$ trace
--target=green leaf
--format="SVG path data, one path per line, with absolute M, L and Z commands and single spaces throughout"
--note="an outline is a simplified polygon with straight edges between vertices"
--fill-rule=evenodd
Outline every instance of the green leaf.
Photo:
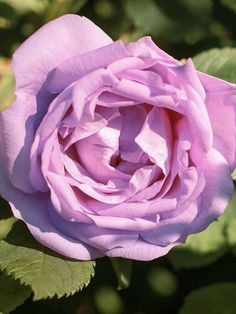
M 164 29 L 170 22 L 166 16 L 162 13 L 156 4 L 153 0 L 145 0 L 145 11 L 144 9 L 143 0 L 124 0 L 123 2 L 124 8 L 129 18 L 133 21 L 134 25 L 144 33 L 149 33 L 157 35 L 157 34 L 161 33 Z
M 0 241 L 0 269 L 15 278 L 20 280 L 20 283 L 31 287 L 34 293 L 34 300 L 37 300 L 47 298 L 67 296 L 71 295 L 88 285 L 92 276 L 94 276 L 94 270 L 95 262 L 91 261 L 86 262 L 70 260 L 67 260 L 53 252 L 42 246 L 31 236 L 28 230 L 23 222 L 17 220 L 12 229 L 4 240 Z
M 9 203 L 2 198 L 0 196 L 0 220 L 2 219 L 6 219 L 11 217 L 13 216 Z
M 47 0 L 23 0 L 25 1 L 19 0 L 10 1 L 8 0 L 0 0 L 0 2 L 6 3 L 7 4 L 13 8 L 18 14 L 25 14 L 29 12 L 42 13 L 46 6 L 48 5 L 49 1 Z
M 224 220 L 222 217 L 217 221 L 213 222 L 208 228 L 201 232 L 190 236 L 187 240 L 187 244 L 188 248 L 195 252 L 202 254 L 211 253 L 217 252 L 220 249 L 225 247 L 226 241 L 224 234 Z
M 178 314 L 200 314 L 198 313 L 207 314 L 222 314 L 220 313 L 229 314 L 236 314 L 236 297 L 235 299 L 236 291 L 236 283 L 219 283 L 213 285 L 198 289 L 190 293 L 185 299 L 184 305 Z
M 235 191 L 230 202 L 225 211 L 225 212 L 222 217 L 225 221 L 226 225 L 227 224 L 232 220 L 230 219 L 236 218 L 236 189 Z
M 130 260 L 125 259 L 121 258 L 110 258 L 111 262 L 117 277 L 118 282 L 118 286 L 117 289 L 120 290 L 124 289 L 129 287 L 130 283 L 130 279 L 132 270 L 132 261 Z
M 0 240 L 4 239 L 10 231 L 13 225 L 16 221 L 17 219 L 14 217 L 13 216 L 9 205 L 5 200 L 0 197 Z
M 215 48 L 210 50 L 203 52 L 197 55 L 193 58 L 193 62 L 198 70 L 217 77 L 231 82 L 236 84 L 236 48 L 225 48 L 221 49 Z
M 173 250 L 168 254 L 168 258 L 170 261 L 175 270 L 184 269 L 194 268 L 198 268 L 206 266 L 211 264 L 215 262 L 215 261 L 226 253 L 226 249 L 222 249 L 219 251 L 214 253 L 200 254 L 192 251 L 186 248 L 178 247 Z
M 235 254 L 236 256 L 236 192 L 233 197 L 229 207 L 230 209 L 230 215 L 228 218 L 226 228 L 226 235 L 228 244 L 231 246 L 233 254 Z
M 31 295 L 32 291 L 27 287 L 22 286 L 19 282 L 12 278 L 2 273 L 0 273 L 0 288 L 1 286 L 0 293 L 0 313 L 2 312 L 7 313 L 14 310 L 16 307 L 24 303 L 25 300 Z
M 226 229 L 225 231 L 228 245 L 232 248 L 232 252 L 236 255 L 236 214 L 236 192 L 235 192 L 231 201 L 227 209 L 228 211 L 227 219 L 226 224 Z
M 236 218 L 232 218 L 228 223 L 226 231 L 227 236 L 228 240 L 228 242 L 231 246 L 235 246 L 236 248 Z
M 226 232 L 228 225 L 234 217 L 236 220 L 236 193 L 234 193 L 233 197 L 230 203 L 226 209 L 223 215 L 216 221 L 209 225 L 207 229 L 197 234 L 193 234 L 187 238 L 186 244 L 179 246 L 175 248 L 168 254 L 168 258 L 175 269 L 190 268 L 196 268 L 209 265 L 225 254 L 229 250 L 231 246 L 227 237 Z
M 210 22 L 212 7 L 212 0 L 180 0 L 172 1 L 171 6 L 167 0 L 146 0 L 144 6 L 144 1 L 140 0 L 124 0 L 123 3 L 124 9 L 127 15 L 133 23 L 137 31 L 142 31 L 143 35 L 148 34 L 161 37 L 164 41 L 167 39 L 174 42 L 188 41 L 192 44 L 207 36 L 210 30 L 209 22 Z M 200 14 L 201 19 L 198 18 Z
M 0 80 L 0 111 L 4 110 L 7 107 L 12 104 L 15 98 L 14 94 L 14 90 L 15 82 L 13 76 L 9 75 L 5 76 Z
M 212 0 L 177 0 L 172 2 L 170 7 L 169 1 L 164 0 L 155 0 L 159 8 L 168 18 L 170 22 L 164 29 L 162 33 L 163 39 L 167 39 L 176 42 L 181 42 L 185 41 L 189 44 L 193 44 L 206 37 L 211 33 L 210 26 L 212 15 Z M 199 15 L 201 17 L 199 20 Z
M 235 168 L 232 173 L 231 175 L 233 180 L 235 181 L 236 179 L 236 168 Z
M 188 268 L 195 268 L 205 266 L 212 263 L 220 257 L 226 253 L 227 248 L 227 244 L 226 239 L 224 233 L 224 220 L 221 216 L 220 220 L 213 223 L 205 230 L 197 234 L 189 236 L 185 244 L 175 248 L 168 255 L 168 257 L 175 269 Z
M 15 217 L 11 217 L 6 219 L 1 219 L 0 222 L 0 240 L 4 239 L 8 234 L 12 228 L 13 224 L 16 222 L 16 218 Z
M 0 111 L 1 111 L 10 105 L 11 105 L 15 98 L 14 94 L 15 82 L 14 77 L 11 71 L 10 62 L 9 60 L 2 57 L 0 57 Z
M 236 1 L 234 0 L 220 0 L 222 4 L 230 9 L 235 12 L 236 12 Z
M 45 11 L 44 14 L 43 19 L 44 17 L 44 21 L 48 21 L 67 13 L 75 13 L 79 11 L 86 3 L 89 0 L 55 0 L 53 1 L 52 1 Z

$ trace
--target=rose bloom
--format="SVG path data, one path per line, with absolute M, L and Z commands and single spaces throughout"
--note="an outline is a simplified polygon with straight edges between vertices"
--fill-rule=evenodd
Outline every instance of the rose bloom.
M 114 42 L 100 29 L 86 18 L 73 15 L 65 15 L 45 25 L 21 45 L 14 54 L 13 65 L 16 81 L 16 102 L 0 114 L 0 193 L 10 204 L 14 215 L 25 222 L 33 236 L 42 244 L 68 257 L 83 260 L 88 260 L 104 256 L 119 257 L 141 260 L 150 260 L 166 254 L 172 247 L 184 242 L 188 235 L 202 230 L 222 213 L 232 197 L 233 187 L 231 172 L 235 165 L 235 125 L 236 85 L 196 71 L 191 60 L 182 64 L 158 48 L 148 36 L 125 45 L 121 40 Z

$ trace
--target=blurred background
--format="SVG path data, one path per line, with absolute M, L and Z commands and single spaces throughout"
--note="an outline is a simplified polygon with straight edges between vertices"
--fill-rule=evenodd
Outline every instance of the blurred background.
M 213 47 L 234 46 L 236 43 L 236 28 L 235 24 L 236 4 L 236 0 L 144 0 L 77 0 L 0 0 L 0 36 L 1 40 L 0 53 L 1 56 L 10 57 L 12 53 L 19 44 L 46 22 L 59 16 L 66 13 L 76 13 L 86 16 L 91 19 L 97 24 L 115 40 L 121 38 L 126 41 L 135 40 L 144 35 L 151 35 L 158 44 L 160 46 L 168 52 L 178 58 L 191 56 L 203 50 Z
M 12 313 L 17 314 L 116 314 L 130 313 L 141 314 L 193 314 L 197 313 L 206 314 L 236 314 L 236 197 L 226 211 L 218 221 L 213 223 L 207 230 L 190 238 L 185 246 L 175 249 L 167 256 L 151 262 L 133 262 L 130 288 L 121 291 L 117 290 L 117 280 L 110 261 L 106 259 L 97 260 L 96 274 L 89 287 L 72 297 L 34 302 L 30 299 Z M 236 0 L 230 0 L 100 0 L 0 0 L 0 102 L 2 107 L 10 103 L 13 97 L 12 91 L 15 86 L 10 73 L 10 62 L 12 53 L 22 42 L 46 22 L 66 13 L 74 13 L 86 16 L 99 26 L 115 40 L 121 38 L 125 41 L 133 41 L 144 35 L 151 35 L 154 41 L 163 49 L 175 57 L 180 59 L 193 56 L 205 50 L 216 47 L 236 47 Z

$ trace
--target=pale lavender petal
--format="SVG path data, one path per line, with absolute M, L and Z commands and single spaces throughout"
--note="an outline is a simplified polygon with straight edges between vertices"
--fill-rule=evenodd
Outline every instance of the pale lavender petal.
M 184 111 L 182 107 L 178 107 L 178 105 L 172 95 L 168 95 L 165 93 L 160 93 L 160 90 L 151 86 L 149 86 L 130 80 L 126 79 L 122 79 L 119 83 L 113 86 L 113 92 L 125 97 L 127 97 L 140 102 L 150 104 L 155 106 L 168 108 L 170 109 L 174 109 L 179 112 L 183 112 Z
M 45 143 L 48 138 L 52 137 L 51 142 L 57 134 L 58 130 L 61 120 L 68 109 L 71 103 L 71 96 L 72 88 L 70 87 L 67 89 L 56 98 L 54 100 L 50 106 L 48 113 L 44 117 L 41 123 L 34 136 L 34 140 L 32 144 L 30 155 L 31 159 L 31 168 L 29 174 L 29 176 L 34 187 L 39 191 L 46 192 L 48 188 L 43 175 L 41 166 L 44 162 L 41 157 L 41 155 L 45 147 Z M 52 151 L 53 143 L 51 144 L 49 154 L 46 154 L 46 159 L 49 160 L 50 156 L 50 152 Z M 51 136 L 54 132 L 54 137 Z
M 75 144 L 78 155 L 80 162 L 86 170 L 92 177 L 94 179 L 101 183 L 106 183 L 110 179 L 115 178 L 119 178 L 124 179 L 130 177 L 115 169 L 110 163 L 112 156 L 118 151 L 119 147 L 119 140 L 121 125 L 121 118 L 119 117 L 110 121 L 106 127 L 102 129 L 98 132 L 84 139 L 79 141 Z
M 52 151 L 47 152 L 50 158 L 49 165 L 47 169 L 48 170 L 52 172 L 54 172 L 64 176 L 65 174 L 65 170 L 63 156 L 63 149 L 58 140 L 58 137 L 55 136 L 53 143 Z M 44 153 L 45 155 L 45 152 Z
M 97 104 L 102 106 L 111 109 L 130 106 L 136 105 L 140 103 L 139 101 L 126 97 L 119 95 L 113 93 L 115 92 L 111 89 L 107 88 L 104 88 L 102 89 L 97 101 Z
M 93 120 L 94 118 L 94 111 L 96 106 L 99 89 L 101 89 L 104 85 L 109 87 L 117 85 L 119 81 L 111 72 L 106 69 L 99 69 L 92 72 L 78 80 L 74 86 L 72 101 L 74 121 L 74 123 L 78 123 Z M 94 100 L 88 101 L 89 96 L 93 96 Z M 93 93 L 97 93 L 97 97 L 94 97 Z
M 24 221 L 32 234 L 40 243 L 65 256 L 72 258 L 83 260 L 89 260 L 103 256 L 104 254 L 93 247 L 67 236 L 52 225 L 49 219 L 47 210 L 49 199 L 48 193 L 42 193 L 26 194 L 13 187 L 7 178 L 6 172 L 3 164 L 2 164 L 0 160 L 1 186 L 0 184 L 1 196 L 3 197 L 10 203 L 13 213 L 16 217 Z
M 116 205 L 110 204 L 105 204 L 97 201 L 93 199 L 88 199 L 87 204 L 90 209 L 102 216 L 126 217 L 129 218 L 142 218 L 154 216 L 155 217 L 160 214 L 166 211 L 170 211 L 175 209 L 177 204 L 176 199 L 172 198 L 164 198 L 154 201 L 150 200 L 150 201 L 135 202 L 131 202 L 127 201 Z
M 94 223 L 92 224 L 73 222 L 67 221 L 61 218 L 57 213 L 53 211 L 53 208 L 50 208 L 49 211 L 50 218 L 52 223 L 57 226 L 60 231 L 68 235 L 73 238 L 88 244 L 102 251 L 106 251 L 116 247 L 125 247 L 131 245 L 137 241 L 138 237 L 137 232 L 133 231 L 119 230 L 113 229 L 109 229 L 97 227 Z
M 141 38 L 135 42 L 127 43 L 126 48 L 131 54 L 131 55 L 143 58 L 158 59 L 158 61 L 162 62 L 165 66 L 175 66 L 180 64 L 180 62 L 169 55 L 157 46 L 152 40 L 150 36 L 146 36 Z
M 149 157 L 151 161 L 160 167 L 165 174 L 169 172 L 169 166 L 171 158 L 171 151 L 172 139 L 171 128 L 168 116 L 166 112 L 162 109 L 153 108 L 148 114 L 145 122 L 141 131 L 136 138 L 135 141 L 139 146 Z
M 232 170 L 236 165 L 236 98 L 236 85 L 224 81 L 208 75 L 202 73 L 198 73 L 198 74 L 203 85 L 206 90 L 206 101 L 205 99 L 206 106 L 209 116 L 213 131 L 213 145 L 224 157 L 229 163 Z
M 139 192 L 138 192 L 133 196 L 128 201 L 141 202 L 144 200 L 148 200 L 158 196 L 158 194 L 162 187 L 165 180 L 165 178 L 161 178 L 163 179 L 158 180 L 149 186 L 147 187 L 143 190 Z
M 226 207 L 229 203 L 232 197 L 234 186 L 230 175 L 231 171 L 230 167 L 227 162 L 224 158 L 219 152 L 214 149 L 211 149 L 206 157 L 204 174 L 205 180 L 205 187 L 199 199 L 199 208 L 197 217 L 189 227 L 189 230 L 191 233 L 198 232 L 204 229 L 215 219 L 223 213 Z
M 106 193 L 122 192 L 120 191 L 124 190 L 124 187 L 127 188 L 127 182 L 123 181 L 123 186 L 118 186 L 114 184 L 113 185 L 111 180 L 108 180 L 107 184 L 104 184 L 96 182 L 81 165 L 66 155 L 63 156 L 64 160 L 64 166 L 68 173 L 66 176 L 68 177 L 70 176 L 79 183 L 83 183 L 92 187 L 99 191 Z M 121 178 L 119 182 L 120 183 L 122 182 Z
M 0 148 L 7 172 L 12 185 L 21 190 L 30 193 L 36 192 L 34 187 L 33 187 L 28 175 L 30 168 L 30 151 L 33 139 L 34 139 L 34 132 L 35 122 L 39 119 L 35 115 L 37 109 L 37 105 L 35 97 L 27 94 L 20 94 L 13 105 L 0 113 Z
M 99 131 L 107 125 L 107 121 L 102 117 L 99 115 L 95 113 L 93 121 L 86 121 L 77 126 L 78 127 L 73 128 L 73 130 L 64 142 L 64 151 L 65 151 L 73 144 L 77 142 L 82 139 L 86 138 L 91 135 Z M 63 120 L 62 123 L 64 122 Z
M 77 188 L 84 193 L 90 197 L 95 199 L 98 201 L 108 204 L 119 204 L 119 203 L 127 201 L 128 198 L 132 195 L 132 191 L 130 191 L 127 189 L 123 189 L 123 191 L 121 192 L 115 192 L 111 194 L 110 193 L 102 192 L 100 188 L 101 187 L 95 188 L 83 183 L 80 183 L 71 177 L 67 177 L 67 180 L 70 185 Z M 118 187 L 120 186 L 120 182 L 118 180 Z
M 198 94 L 202 99 L 203 100 L 205 100 L 206 94 L 203 86 L 198 76 L 197 72 L 191 59 L 188 59 L 186 63 L 175 67 L 169 68 L 169 73 L 170 71 L 172 75 L 169 74 L 170 83 L 174 84 L 174 86 L 181 88 L 185 90 L 186 86 L 191 86 Z
M 172 243 L 167 246 L 163 247 L 155 245 L 148 243 L 141 239 L 140 238 L 137 242 L 127 247 L 115 248 L 107 252 L 106 253 L 107 256 L 112 257 L 122 257 L 128 259 L 132 259 L 142 261 L 147 261 L 155 259 L 167 254 L 172 248 L 181 243 Z
M 133 69 L 147 69 L 156 64 L 158 62 L 154 59 L 144 60 L 140 58 L 134 57 L 127 57 L 115 61 L 108 66 L 107 69 L 112 73 L 118 77 L 122 75 L 119 75 L 124 71 L 130 70 Z
M 130 197 L 131 196 L 135 195 L 138 192 L 143 190 L 149 186 L 158 175 L 160 173 L 160 169 L 154 165 L 146 165 L 148 166 L 143 166 L 143 167 L 136 170 L 133 175 L 129 183 L 129 190 L 131 193 Z
M 122 59 L 128 55 L 123 42 L 120 40 L 106 46 L 90 51 L 86 53 L 77 55 L 60 63 L 50 75 L 47 86 L 47 88 L 50 92 L 55 93 L 61 92 L 61 91 L 72 83 L 76 81 L 86 74 L 100 68 L 104 68 L 116 60 Z
M 135 141 L 135 139 L 141 130 L 147 114 L 145 108 L 142 106 L 135 106 L 135 108 L 131 107 L 125 107 L 120 109 L 121 114 L 122 122 L 119 140 L 119 150 L 121 158 L 131 162 L 138 162 L 144 152 L 140 148 Z
M 156 228 L 158 224 L 159 217 L 157 214 L 152 221 L 151 219 L 135 218 L 120 217 L 114 216 L 115 217 L 109 216 L 93 215 L 89 214 L 88 216 L 94 221 L 95 225 L 101 228 L 115 229 L 120 230 L 134 231 L 141 232 L 146 230 L 150 230 Z
M 53 69 L 65 60 L 85 53 L 92 50 L 105 46 L 113 42 L 100 28 L 99 28 L 89 20 L 87 18 L 76 15 L 68 14 L 51 21 L 41 28 L 22 44 L 17 50 L 14 55 L 13 62 L 14 71 L 16 76 L 16 88 L 19 90 L 36 95 L 48 74 Z M 60 38 L 60 44 L 58 44 L 58 38 Z
M 183 212 L 175 217 L 167 219 L 160 221 L 155 229 L 141 233 L 141 235 L 147 242 L 165 247 L 166 246 L 179 240 L 182 239 L 182 240 L 188 236 L 188 231 L 189 227 L 195 219 L 198 212 L 196 203 L 193 204 Z
M 65 219 L 71 221 L 79 221 L 85 223 L 91 223 L 91 219 L 87 217 L 86 210 L 89 211 L 89 209 L 84 207 L 79 198 L 75 192 L 70 185 L 65 177 L 54 173 L 48 172 L 47 180 L 50 188 L 51 194 L 51 200 L 55 211 Z

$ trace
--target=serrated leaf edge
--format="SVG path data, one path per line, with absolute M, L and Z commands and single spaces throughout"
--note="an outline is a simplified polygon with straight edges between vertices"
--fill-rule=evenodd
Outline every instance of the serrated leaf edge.
M 37 297 L 38 293 L 37 290 L 32 287 L 23 280 L 22 281 L 22 276 L 18 276 L 14 271 L 14 268 L 13 270 L 9 270 L 8 268 L 8 264 L 3 267 L 0 266 L 0 270 L 17 280 L 19 280 L 20 284 L 31 289 L 33 293 L 33 299 L 34 301 L 50 299 L 55 297 L 58 299 L 63 297 L 67 297 L 71 296 L 80 291 L 88 286 L 91 281 L 91 280 L 95 275 L 95 269 L 96 263 L 94 260 L 92 266 L 92 271 L 88 280 L 88 281 L 81 285 L 79 289 L 73 289 L 72 291 L 63 293 L 64 294 L 53 293 L 49 293 L 47 297 Z M 5 241 L 1 240 L 0 243 L 3 241 L 3 242 Z M 11 264 L 10 262 L 9 266 Z

